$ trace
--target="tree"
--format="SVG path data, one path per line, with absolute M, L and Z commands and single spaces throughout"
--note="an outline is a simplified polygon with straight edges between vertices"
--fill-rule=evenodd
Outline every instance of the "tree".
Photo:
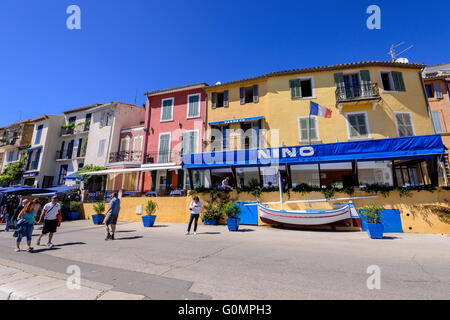
M 10 185 L 14 183 L 20 183 L 20 181 L 25 171 L 25 167 L 27 162 L 28 155 L 25 154 L 20 161 L 7 165 L 0 175 L 0 184 L 5 184 Z

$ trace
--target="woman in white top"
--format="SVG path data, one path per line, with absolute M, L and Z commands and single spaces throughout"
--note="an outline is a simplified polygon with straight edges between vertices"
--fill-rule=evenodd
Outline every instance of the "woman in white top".
M 195 221 L 194 226 L 194 236 L 196 233 L 198 222 L 198 220 L 200 215 L 200 211 L 202 207 L 202 205 L 198 197 L 196 195 L 193 200 L 190 204 L 190 210 L 191 214 L 188 227 L 186 234 L 187 235 L 191 234 L 190 233 L 191 226 L 193 221 Z

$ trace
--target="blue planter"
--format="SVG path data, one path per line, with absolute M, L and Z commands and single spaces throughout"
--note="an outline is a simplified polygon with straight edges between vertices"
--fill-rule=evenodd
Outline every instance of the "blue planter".
M 92 215 L 92 219 L 94 224 L 99 225 L 103 224 L 104 218 L 105 220 L 105 215 L 103 214 L 99 214 L 101 215 Z
M 80 212 L 68 212 L 68 220 L 78 220 L 80 215 Z
M 384 226 L 385 225 L 381 224 L 368 223 L 367 226 L 367 230 L 370 238 L 375 239 L 381 239 L 383 238 Z
M 236 219 L 226 219 L 227 224 L 229 231 L 238 231 L 239 227 L 240 219 L 238 218 Z
M 203 223 L 205 225 L 217 225 L 218 223 L 218 221 L 216 220 L 204 220 Z
M 142 216 L 142 219 L 144 227 L 153 227 L 154 224 L 156 219 L 156 215 L 149 215 L 151 216 L 146 215 L 148 216 Z

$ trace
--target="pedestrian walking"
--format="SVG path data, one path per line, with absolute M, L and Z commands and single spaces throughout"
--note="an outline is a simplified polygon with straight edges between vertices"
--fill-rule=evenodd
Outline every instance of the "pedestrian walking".
M 11 221 L 11 215 L 10 213 L 12 209 L 12 205 L 9 203 L 8 203 L 4 206 L 2 215 L 4 220 L 5 220 L 5 232 L 8 232 L 10 227 Z
M 120 199 L 118 199 L 118 195 L 117 193 L 113 193 L 111 197 L 111 200 L 109 204 L 109 208 L 107 212 L 105 213 L 108 215 L 105 222 L 106 226 L 107 236 L 104 240 L 114 240 L 114 236 L 116 229 L 116 227 L 120 210 Z
M 12 217 L 10 217 L 11 222 L 14 223 L 16 222 L 20 213 L 23 209 L 25 206 L 29 201 L 28 199 L 23 199 L 19 204 L 17 208 L 16 208 L 12 214 Z
M 61 215 L 61 205 L 57 202 L 58 198 L 55 196 L 53 196 L 50 202 L 45 205 L 40 216 L 38 224 L 41 224 L 44 219 L 44 225 L 41 233 L 37 241 L 37 245 L 40 245 L 41 240 L 44 235 L 49 234 L 48 247 L 51 248 L 54 246 L 52 242 L 53 236 L 57 231 L 58 219 Z
M 194 235 L 196 234 L 199 216 L 200 216 L 200 211 L 202 207 L 202 205 L 200 201 L 198 196 L 195 196 L 191 202 L 189 207 L 191 213 L 187 231 L 185 235 L 189 235 L 190 233 L 192 223 L 194 220 Z
M 28 202 L 22 210 L 18 216 L 18 223 L 20 223 L 20 226 L 17 232 L 16 248 L 15 251 L 18 252 L 20 251 L 20 246 L 22 238 L 26 237 L 28 248 L 28 252 L 32 252 L 34 247 L 31 247 L 32 235 L 34 227 L 35 219 L 35 212 L 32 203 Z

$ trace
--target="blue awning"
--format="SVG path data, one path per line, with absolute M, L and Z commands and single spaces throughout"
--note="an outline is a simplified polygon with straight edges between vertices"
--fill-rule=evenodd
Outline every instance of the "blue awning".
M 43 147 L 41 146 L 35 146 L 37 147 L 32 147 L 27 149 L 27 151 L 31 151 L 35 150 L 40 149 Z
M 284 164 L 307 164 L 318 163 L 343 162 L 355 160 L 362 161 L 416 159 L 421 159 L 432 158 L 445 152 L 445 148 L 440 135 L 426 135 L 424 136 L 406 137 L 345 142 L 313 145 L 258 149 L 228 151 L 211 153 L 195 154 L 190 154 L 182 156 L 182 165 L 186 168 L 204 168 L 236 166 L 250 166 Z
M 76 175 L 78 172 L 74 173 L 73 173 L 64 177 L 63 176 L 63 180 L 71 180 L 76 181 L 76 180 L 80 181 L 84 181 L 84 178 L 77 177 Z
M 244 118 L 238 119 L 226 120 L 224 121 L 210 122 L 209 125 L 223 125 L 227 124 L 243 122 L 248 122 L 255 121 L 265 118 L 262 116 L 258 116 L 256 117 Z
M 79 186 L 67 186 L 64 185 L 55 187 L 49 188 L 46 189 L 54 193 L 58 194 L 70 192 L 79 189 Z

